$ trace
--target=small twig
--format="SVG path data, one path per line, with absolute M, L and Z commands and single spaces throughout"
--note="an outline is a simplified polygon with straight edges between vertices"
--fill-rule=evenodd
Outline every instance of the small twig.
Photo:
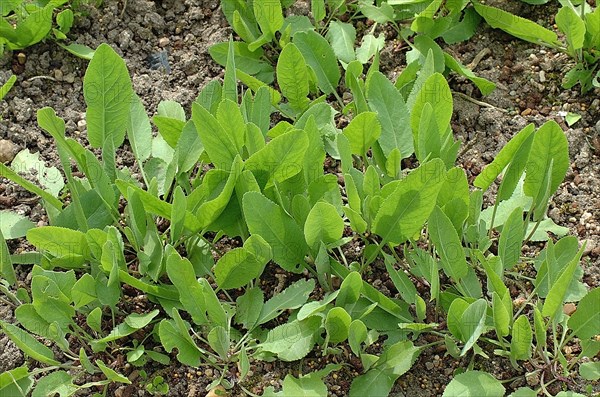
M 463 93 L 459 92 L 453 91 L 453 93 L 468 101 L 483 107 L 495 109 L 502 112 L 507 113 L 508 113 L 508 110 L 502 109 L 488 103 L 477 100 Z
M 36 80 L 45 79 L 50 80 L 56 82 L 57 80 L 53 77 L 44 75 L 40 75 L 38 76 L 34 76 L 26 80 L 27 81 L 32 81 Z
M 473 71 L 484 57 L 485 57 L 492 52 L 491 51 L 488 47 L 486 47 L 478 53 L 470 64 L 468 64 L 467 68 Z

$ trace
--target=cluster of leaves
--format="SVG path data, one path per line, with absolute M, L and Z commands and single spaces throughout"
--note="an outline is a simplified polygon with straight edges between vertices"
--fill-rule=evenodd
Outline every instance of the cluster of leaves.
M 501 29 L 516 37 L 533 43 L 545 45 L 564 52 L 576 60 L 576 64 L 565 76 L 563 80 L 563 87 L 569 89 L 579 84 L 582 93 L 586 93 L 595 87 L 600 88 L 600 7 L 593 8 L 586 0 L 560 0 L 562 5 L 555 17 L 555 21 L 558 28 L 564 35 L 564 41 L 560 40 L 556 33 L 543 27 L 532 21 L 514 15 L 494 7 L 488 6 L 474 2 L 475 9 L 492 27 Z M 525 1 L 531 4 L 542 4 L 547 1 Z
M 57 41 L 65 40 L 74 23 L 74 19 L 79 9 L 86 0 L 5 0 L 0 3 L 0 55 L 7 50 L 20 50 L 33 45 L 49 37 L 53 37 Z M 76 44 L 65 45 L 59 44 L 73 54 L 90 60 L 93 51 L 85 46 Z
M 449 126 L 453 108 L 452 93 L 444 76 L 450 69 L 468 76 L 482 91 L 493 90 L 493 84 L 475 76 L 434 43 L 442 26 L 468 21 L 464 2 L 431 2 L 412 23 L 410 62 L 394 84 L 378 70 L 378 38 L 365 39 L 355 50 L 352 26 L 335 18 L 348 12 L 345 2 L 311 2 L 315 23 L 301 17 L 282 17 L 286 4 L 278 1 L 224 2 L 224 12 L 243 42 L 220 43 L 210 50 L 214 58 L 225 65 L 224 82 L 212 81 L 201 91 L 188 114 L 179 103 L 163 100 L 152 120 L 133 91 L 125 63 L 106 43 L 97 48 L 83 81 L 90 148 L 101 149 L 101 159 L 65 133 L 65 122 L 49 107 L 38 111 L 38 124 L 55 139 L 66 183 L 29 154 L 9 168 L 0 164 L 0 174 L 42 198 L 51 225 L 39 227 L 11 212 L 3 212 L 0 233 L 0 290 L 15 306 L 16 325 L 0 320 L 0 327 L 28 357 L 48 366 L 31 370 L 26 365 L 0 375 L 0 391 L 13 395 L 72 395 L 82 388 L 130 381 L 105 363 L 123 354 L 131 365 L 142 366 L 150 360 L 166 365 L 173 358 L 188 366 L 210 365 L 221 371 L 209 388 L 242 386 L 254 360 L 296 361 L 319 350 L 325 354 L 340 354 L 344 342 L 361 361 L 365 372 L 352 381 L 350 396 L 387 395 L 398 378 L 410 369 L 423 350 L 443 344 L 450 356 L 471 356 L 468 372 L 458 374 L 446 388 L 445 395 L 504 395 L 504 386 L 490 374 L 474 370 L 477 356 L 498 355 L 508 357 L 516 368 L 525 359 L 539 364 L 539 373 L 554 372 L 540 387 L 568 375 L 581 358 L 598 354 L 598 289 L 588 292 L 580 281 L 582 248 L 572 236 L 552 242 L 547 233 L 566 234 L 546 216 L 549 201 L 566 174 L 569 163 L 566 137 L 555 122 L 526 127 L 509 142 L 470 187 L 463 169 L 454 166 L 460 145 Z M 281 392 L 268 387 L 264 396 L 327 395 L 323 378 L 342 366 L 329 365 L 319 371 L 285 378 Z M 384 265 L 400 295 L 388 297 L 364 280 L 374 265 Z M 265 293 L 260 284 L 266 266 L 283 268 L 290 281 L 282 291 Z M 526 266 L 536 270 L 533 291 L 521 290 L 526 301 L 515 304 L 507 286 L 528 279 L 517 270 Z M 391 6 L 393 18 L 419 1 L 397 1 L 374 6 L 359 1 L 357 12 L 379 14 Z M 133 169 L 117 167 L 116 151 L 127 140 L 137 162 Z M 5 239 L 24 237 L 37 251 L 10 255 Z M 18 286 L 15 265 L 33 265 L 31 287 Z M 549 241 L 536 258 L 521 257 L 522 246 L 530 241 Z M 483 194 L 501 177 L 494 206 L 483 210 Z M 359 261 L 348 261 L 343 246 L 354 240 L 363 248 Z M 31 163 L 42 169 L 39 186 L 20 175 Z M 577 337 L 583 347 L 579 357 L 564 356 L 563 348 Z M 426 321 L 428 306 L 447 318 L 447 327 Z M 148 300 L 134 313 L 127 290 L 143 294 Z M 597 362 L 579 366 L 582 377 L 598 378 Z M 339 165 L 340 176 L 323 170 L 326 156 Z M 166 390 L 157 377 L 146 387 L 156 395 Z M 351 102 L 340 100 L 341 68 Z M 562 312 L 563 302 L 580 302 L 572 316 Z M 426 332 L 438 340 L 421 346 L 414 344 Z M 381 355 L 370 354 L 366 348 L 383 339 Z M 419 163 L 415 169 L 403 169 L 403 160 L 413 156 Z M 81 378 L 100 374 L 106 379 L 81 385 Z M 222 253 L 219 242 L 225 235 L 234 248 Z M 239 378 L 226 378 L 230 365 L 239 368 Z M 419 295 L 414 282 L 429 286 L 429 293 Z M 38 336 L 54 344 L 59 355 L 37 340 Z M 535 395 L 535 390 L 521 389 L 513 395 Z M 239 80 L 249 89 L 240 91 Z

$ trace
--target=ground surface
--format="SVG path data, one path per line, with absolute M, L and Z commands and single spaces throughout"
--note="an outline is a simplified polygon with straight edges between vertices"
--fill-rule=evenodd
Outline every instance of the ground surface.
M 568 226 L 573 234 L 588 242 L 584 257 L 585 283 L 590 287 L 600 286 L 600 102 L 598 90 L 582 97 L 577 90 L 562 90 L 559 81 L 572 64 L 569 57 L 518 40 L 482 25 L 471 41 L 446 48 L 467 66 L 483 55 L 474 67 L 476 74 L 498 83 L 498 89 L 483 99 L 471 83 L 456 76 L 449 81 L 453 90 L 489 104 L 485 106 L 455 95 L 455 113 L 452 123 L 456 136 L 463 141 L 464 150 L 459 160 L 472 180 L 510 138 L 528 123 L 542 124 L 548 120 L 555 119 L 566 132 L 570 146 L 571 167 L 563 184 L 553 199 L 549 214 L 560 225 Z M 154 112 L 159 101 L 168 99 L 178 101 L 188 110 L 202 86 L 212 79 L 222 77 L 222 68 L 213 62 L 207 52 L 209 45 L 228 39 L 230 32 L 220 10 L 218 0 L 167 0 L 161 1 L 129 0 L 123 13 L 123 2 L 107 0 L 100 10 L 89 8 L 89 15 L 79 17 L 70 35 L 76 42 L 93 47 L 109 42 L 127 62 L 135 91 L 142 99 L 149 113 Z M 15 86 L 0 107 L 0 139 L 8 139 L 22 149 L 38 152 L 49 165 L 58 165 L 54 143 L 36 124 L 36 110 L 51 105 L 66 122 L 68 135 L 86 142 L 82 81 L 87 62 L 70 55 L 52 42 L 46 42 L 26 50 L 27 60 Z M 466 364 L 445 356 L 442 350 L 422 355 L 410 372 L 400 378 L 393 391 L 394 396 L 439 396 L 455 369 Z M 314 352 L 301 363 L 259 363 L 252 368 L 252 375 L 243 385 L 252 392 L 261 393 L 264 387 L 272 385 L 278 388 L 286 374 L 320 367 L 339 358 Z M 204 396 L 204 387 L 218 375 L 211 369 L 188 369 L 175 362 L 169 368 L 150 366 L 144 369 L 151 374 L 162 374 L 170 385 L 170 396 Z M 41 206 L 26 192 L 12 184 L 0 182 L 0 209 L 11 208 L 42 224 L 46 221 Z M 506 383 L 507 390 L 526 385 L 523 373 L 513 371 L 509 363 L 500 359 L 488 360 L 479 359 L 476 363 L 502 380 L 515 379 Z M 550 27 L 556 8 L 531 7 L 517 1 L 501 2 L 497 5 Z M 334 395 L 346 396 L 351 380 L 361 372 L 360 360 L 350 360 L 348 366 L 325 380 Z M 393 77 L 405 66 L 401 43 L 391 38 L 382 54 L 382 71 Z M 2 336 L 0 340 L 0 372 L 22 364 L 23 356 L 7 338 Z M 136 368 L 117 365 L 116 369 L 129 376 L 134 385 L 109 391 L 111 396 L 146 396 Z M 147 56 L 164 50 L 168 51 L 171 74 L 150 68 Z M 391 295 L 397 293 L 383 270 L 375 266 L 370 277 L 374 286 Z M 571 128 L 566 126 L 561 111 L 580 113 L 583 118 Z M 5 82 L 14 59 L 7 57 L 0 62 L 0 80 Z M 0 303 L 0 318 L 13 320 L 11 309 Z M 118 161 L 124 165 L 131 165 L 133 158 L 124 149 Z M 27 269 L 19 269 L 22 280 L 27 281 Z M 236 395 L 245 395 L 240 389 L 235 388 Z M 20 249 L 16 241 L 10 248 Z

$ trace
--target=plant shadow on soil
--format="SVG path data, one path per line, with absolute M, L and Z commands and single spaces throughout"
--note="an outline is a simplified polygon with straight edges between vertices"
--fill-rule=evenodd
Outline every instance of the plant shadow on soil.
M 455 76 L 449 80 L 452 90 L 491 105 L 483 106 L 456 94 L 452 126 L 456 137 L 464 143 L 459 163 L 472 181 L 515 133 L 532 121 L 538 126 L 554 118 L 567 132 L 571 155 L 571 165 L 565 180 L 550 204 L 549 216 L 560 225 L 568 226 L 572 234 L 588 242 L 583 261 L 584 283 L 591 288 L 600 286 L 600 101 L 597 89 L 582 97 L 577 89 L 565 90 L 560 87 L 561 78 L 572 64 L 568 57 L 545 48 L 519 41 L 501 32 L 482 25 L 470 41 L 445 47 L 465 65 L 471 64 L 477 74 L 497 83 L 498 87 L 491 95 L 482 98 L 477 90 L 468 80 Z M 136 93 L 141 97 L 146 109 L 153 113 L 161 100 L 177 100 L 188 110 L 202 87 L 211 80 L 222 77 L 223 69 L 212 61 L 207 51 L 209 45 L 227 40 L 230 30 L 221 13 L 218 0 L 167 0 L 161 1 L 129 0 L 122 16 L 123 2 L 106 0 L 101 9 L 87 9 L 87 15 L 80 16 L 69 36 L 77 42 L 94 48 L 104 42 L 111 44 L 127 63 Z M 23 51 L 27 56 L 25 68 L 14 88 L 0 105 L 0 138 L 10 140 L 20 148 L 38 152 L 48 165 L 59 164 L 55 144 L 37 125 L 35 114 L 41 107 L 52 106 L 66 122 L 67 135 L 86 144 L 82 82 L 87 62 L 67 53 L 50 40 Z M 332 395 L 347 396 L 351 380 L 361 372 L 361 363 L 346 350 L 345 354 L 324 356 L 317 349 L 301 362 L 259 362 L 251 368 L 252 374 L 243 384 L 248 390 L 260 394 L 266 386 L 279 387 L 286 374 L 319 369 L 329 363 L 345 362 L 344 368 L 324 379 Z M 440 396 L 456 369 L 466 366 L 468 362 L 454 360 L 442 350 L 424 352 L 410 371 L 398 380 L 391 396 Z M 152 364 L 142 368 L 151 376 L 162 375 L 169 384 L 171 396 L 200 396 L 205 394 L 205 387 L 218 375 L 214 369 L 184 367 L 174 360 L 168 368 Z M 47 221 L 41 206 L 30 194 L 14 184 L 2 180 L 0 209 L 10 208 L 41 224 Z M 499 357 L 489 360 L 478 357 L 475 366 L 491 373 L 500 380 L 516 379 L 505 384 L 509 391 L 526 385 L 525 370 L 515 371 L 506 360 Z M 513 0 L 492 4 L 551 27 L 557 6 L 535 7 Z M 388 32 L 388 40 L 381 56 L 381 70 L 393 78 L 405 67 L 402 43 Z M 110 388 L 109 396 L 147 396 L 138 369 L 131 367 L 122 356 L 116 369 L 133 379 L 133 385 Z M 24 364 L 22 353 L 3 335 L 0 339 L 0 372 Z M 390 297 L 397 293 L 382 265 L 374 264 L 368 275 L 369 282 Z M 148 56 L 164 50 L 168 51 L 171 73 L 149 68 Z M 293 282 L 284 274 L 271 269 L 275 275 L 263 278 L 265 290 Z M 10 74 L 12 59 L 8 54 L 0 62 L 0 81 L 5 81 Z M 582 119 L 570 129 L 565 123 L 560 111 L 579 113 Z M 126 146 L 119 154 L 117 165 L 133 167 L 133 158 Z M 11 309 L 0 302 L 0 319 L 15 321 Z M 21 281 L 27 284 L 31 278 L 27 268 L 18 267 L 17 271 Z M 346 248 L 348 257 L 356 256 L 361 247 L 350 243 Z M 532 255 L 541 248 L 535 243 L 524 249 L 524 255 Z M 10 241 L 12 252 L 26 248 L 21 241 Z M 238 387 L 232 395 L 246 395 Z M 305 7 L 295 7 L 296 12 L 307 12 Z M 330 171 L 335 172 L 337 164 L 329 164 Z M 535 386 L 536 379 L 528 379 L 531 386 Z M 582 391 L 574 383 L 572 390 Z M 515 289 L 513 298 L 521 292 Z

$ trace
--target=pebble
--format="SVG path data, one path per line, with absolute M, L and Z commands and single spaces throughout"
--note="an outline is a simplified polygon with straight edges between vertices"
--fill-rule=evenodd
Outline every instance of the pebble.
M 164 37 L 159 39 L 158 43 L 160 47 L 165 47 L 170 44 L 170 39 L 166 37 Z
M 129 46 L 131 42 L 132 37 L 132 33 L 128 30 L 123 30 L 125 31 L 122 31 L 118 38 L 119 46 L 122 49 L 127 49 Z
M 545 72 L 542 69 L 539 73 L 539 79 L 540 83 L 544 83 L 546 80 Z
M 59 69 L 55 69 L 54 72 L 54 78 L 58 81 L 62 81 L 63 79 L 63 72 Z
M 434 364 L 431 362 L 426 362 L 425 365 L 427 369 L 428 370 L 432 370 L 434 368 Z
M 12 141 L 8 140 L 0 140 L 0 163 L 5 163 L 9 162 L 13 160 L 15 156 L 17 151 L 17 147 Z
M 86 129 L 87 123 L 85 119 L 84 119 L 77 121 L 77 129 L 82 132 Z
M 64 76 L 64 81 L 71 84 L 74 83 L 75 79 L 75 76 L 71 73 Z
M 527 116 L 531 114 L 532 113 L 532 109 L 531 108 L 527 108 L 521 112 L 521 116 Z

